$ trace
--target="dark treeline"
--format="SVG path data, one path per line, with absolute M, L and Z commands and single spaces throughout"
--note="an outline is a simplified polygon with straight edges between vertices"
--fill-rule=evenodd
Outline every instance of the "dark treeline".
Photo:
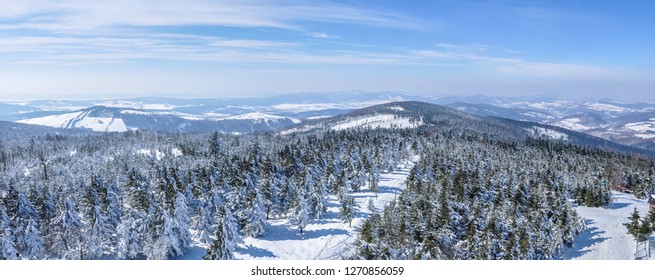
M 27 140 L 7 138 L 0 142 L 0 259 L 165 259 L 185 254 L 193 244 L 210 244 L 205 259 L 231 259 L 241 238 L 263 236 L 269 219 L 287 219 L 299 233 L 313 219 L 320 219 L 325 213 L 328 196 L 338 197 L 343 223 L 350 223 L 354 216 L 353 193 L 366 189 L 377 190 L 380 173 L 393 171 L 397 164 L 419 157 L 408 179 L 406 190 L 380 213 L 374 214 L 363 224 L 354 258 L 381 259 L 447 258 L 452 259 L 484 258 L 529 259 L 558 258 L 564 246 L 570 245 L 584 225 L 572 208 L 571 201 L 592 206 L 606 206 L 611 199 L 608 187 L 612 183 L 624 184 L 642 194 L 652 186 L 653 164 L 647 160 L 575 146 L 539 140 L 499 141 L 467 135 L 409 130 L 377 130 L 334 131 L 303 136 L 195 134 L 160 134 L 141 132 L 87 136 L 48 135 Z

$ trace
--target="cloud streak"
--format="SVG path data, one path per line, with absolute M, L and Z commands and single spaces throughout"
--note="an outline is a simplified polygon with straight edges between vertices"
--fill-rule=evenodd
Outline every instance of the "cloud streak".
M 75 37 L 29 36 L 0 39 L 0 56 L 6 56 L 3 63 L 32 64 L 97 64 L 137 62 L 146 60 L 165 61 L 253 63 L 299 65 L 380 65 L 392 67 L 415 66 L 426 66 L 463 71 L 476 70 L 477 74 L 540 78 L 565 78 L 608 77 L 625 74 L 620 71 L 589 65 L 533 61 L 507 56 L 505 52 L 497 53 L 496 48 L 491 46 L 473 45 L 472 47 L 441 44 L 435 49 L 410 50 L 360 51 L 338 49 L 316 50 L 308 43 L 265 40 L 237 40 L 218 37 L 159 33 L 157 34 L 141 34 L 128 37 Z
M 205 25 L 214 26 L 249 27 L 260 27 L 290 29 L 302 29 L 301 22 L 333 22 L 361 25 L 388 27 L 404 29 L 424 29 L 423 23 L 411 17 L 383 11 L 364 9 L 325 1 L 245 0 L 212 1 L 208 0 L 152 0 L 130 1 L 125 0 L 107 1 L 45 0 L 7 1 L 1 0 L 0 18 L 10 22 L 4 25 L 3 29 L 37 29 L 61 32 L 88 32 L 102 28 L 123 27 L 186 26 Z

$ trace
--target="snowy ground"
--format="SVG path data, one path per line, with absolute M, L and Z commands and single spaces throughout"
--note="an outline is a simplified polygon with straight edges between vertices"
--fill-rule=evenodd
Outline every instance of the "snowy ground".
M 321 219 L 314 219 L 307 226 L 301 236 L 297 227 L 289 224 L 286 219 L 270 220 L 264 236 L 257 238 L 245 238 L 243 243 L 237 249 L 234 256 L 238 259 L 272 259 L 305 260 L 341 259 L 351 255 L 353 249 L 352 245 L 357 235 L 356 228 L 371 214 L 367 207 L 369 199 L 373 199 L 375 207 L 379 212 L 385 204 L 394 200 L 396 196 L 405 187 L 404 183 L 409 171 L 418 157 L 400 166 L 393 173 L 380 173 L 380 178 L 377 199 L 374 193 L 365 188 L 360 192 L 352 194 L 359 208 L 351 228 L 347 223 L 343 223 L 338 217 L 340 205 L 336 196 L 330 196 L 326 215 Z M 175 259 L 201 259 L 206 252 L 206 245 L 194 246 L 188 254 Z
M 631 236 L 627 234 L 627 230 L 623 224 L 627 222 L 627 219 L 636 207 L 642 217 L 648 212 L 648 204 L 643 200 L 637 199 L 633 195 L 616 192 L 613 192 L 614 196 L 614 201 L 609 207 L 603 208 L 593 208 L 580 206 L 576 207 L 578 214 L 585 219 L 587 230 L 580 234 L 576 240 L 573 248 L 566 248 L 564 259 L 583 259 L 606 260 L 635 259 L 636 242 Z

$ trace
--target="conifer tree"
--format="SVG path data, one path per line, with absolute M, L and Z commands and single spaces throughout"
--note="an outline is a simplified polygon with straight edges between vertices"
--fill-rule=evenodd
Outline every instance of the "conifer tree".
M 340 198 L 341 202 L 341 206 L 339 214 L 339 216 L 343 222 L 349 223 L 349 227 L 352 227 L 352 222 L 356 215 L 356 210 L 357 212 L 356 205 L 354 199 L 351 195 L 345 193 L 343 194 L 342 194 Z
M 174 217 L 173 215 L 174 223 L 174 234 L 176 238 L 179 245 L 175 253 L 177 255 L 181 255 L 186 253 L 191 246 L 192 240 L 190 230 L 190 226 L 191 220 L 189 216 L 188 209 L 186 202 L 186 196 L 181 192 L 177 192 L 175 196 L 174 209 Z
M 27 259 L 40 259 L 43 257 L 44 249 L 44 241 L 38 228 L 36 221 L 31 217 L 28 220 L 23 237 L 23 257 Z
M 639 212 L 636 207 L 635 207 L 630 217 L 628 217 L 629 222 L 628 223 L 624 223 L 624 226 L 626 226 L 628 233 L 628 234 L 632 235 L 635 239 L 638 239 L 639 235 L 639 231 L 641 226 L 640 221 L 640 217 Z
M 142 245 L 138 229 L 140 220 L 134 210 L 128 210 L 126 215 L 118 226 L 117 229 L 118 239 L 118 243 L 116 247 L 116 254 L 118 259 L 136 259 L 141 250 Z
M 253 237 L 257 237 L 261 236 L 265 234 L 266 220 L 265 212 L 262 198 L 261 194 L 257 188 L 252 187 L 249 194 L 248 199 L 248 203 L 249 204 L 245 205 L 246 209 L 244 209 L 245 215 L 245 225 L 243 228 L 243 234 L 247 236 Z
M 230 252 L 227 248 L 223 228 L 223 223 L 219 220 L 217 223 L 217 227 L 213 242 L 212 242 L 210 247 L 209 247 L 205 256 L 203 256 L 203 259 L 208 260 L 224 260 L 233 258 L 232 252 Z
M 8 216 L 4 207 L 0 203 L 0 245 L 2 247 L 0 251 L 0 259 L 11 260 L 19 259 L 19 254 L 16 248 L 16 239 Z
M 303 230 L 307 225 L 309 221 L 309 208 L 303 191 L 301 191 L 296 198 L 295 205 L 289 218 L 289 223 L 298 227 L 300 234 L 303 234 Z

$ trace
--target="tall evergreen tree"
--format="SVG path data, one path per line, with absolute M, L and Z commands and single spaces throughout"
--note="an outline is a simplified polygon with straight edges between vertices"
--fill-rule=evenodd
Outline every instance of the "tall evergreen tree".
M 27 223 L 23 236 L 23 257 L 27 259 L 39 259 L 43 258 L 44 248 L 44 240 L 41 235 L 38 228 L 36 221 L 30 217 Z
M 173 218 L 174 222 L 173 227 L 174 234 L 177 240 L 178 247 L 174 249 L 174 255 L 182 255 L 186 253 L 191 246 L 192 240 L 190 230 L 191 219 L 190 219 L 186 202 L 186 196 L 181 192 L 177 192 L 175 196 L 174 209 L 174 214 Z
M 0 203 L 0 246 L 2 246 L 0 253 L 0 259 L 11 260 L 19 259 L 19 254 L 16 248 L 16 238 L 14 235 L 13 229 L 9 220 L 9 218 L 4 207 Z
M 118 259 L 136 259 L 141 251 L 142 246 L 140 237 L 139 228 L 140 219 L 134 210 L 128 210 L 121 222 L 117 227 L 118 241 L 116 248 L 116 254 Z
M 307 225 L 309 221 L 309 209 L 306 198 L 305 199 L 304 191 L 301 191 L 296 198 L 295 205 L 289 218 L 289 223 L 298 227 L 300 234 L 303 234 L 303 230 Z
M 354 199 L 351 195 L 345 193 L 340 196 L 341 206 L 339 216 L 343 222 L 349 223 L 349 227 L 352 227 L 352 222 L 356 215 L 356 210 L 357 212 L 356 205 Z

